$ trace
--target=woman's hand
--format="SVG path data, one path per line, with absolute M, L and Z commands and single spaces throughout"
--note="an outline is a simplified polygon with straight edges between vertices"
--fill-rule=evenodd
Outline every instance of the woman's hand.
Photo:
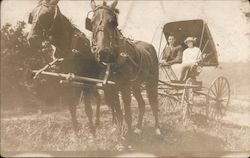
M 164 61 L 160 61 L 160 66 L 169 66 L 172 65 L 168 62 Z

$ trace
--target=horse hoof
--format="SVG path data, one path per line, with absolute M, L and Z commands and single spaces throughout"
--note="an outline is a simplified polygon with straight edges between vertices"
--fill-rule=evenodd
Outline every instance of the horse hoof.
M 156 136 L 160 136 L 161 134 L 161 132 L 159 128 L 158 127 L 155 131 Z
M 112 133 L 113 133 L 118 129 L 116 127 L 112 127 L 111 132 Z
M 129 145 L 127 146 L 128 150 L 132 150 L 132 148 L 133 150 L 132 145 Z
M 134 131 L 134 133 L 140 135 L 142 132 L 142 130 L 138 128 L 137 127 Z
M 124 151 L 125 149 L 125 147 L 123 145 L 119 144 L 118 146 L 117 144 L 115 148 L 119 151 Z
M 80 130 L 80 124 L 78 123 L 73 125 L 75 133 L 78 133 Z
M 98 119 L 97 121 L 96 119 L 95 124 L 96 127 L 100 125 L 100 121 Z
M 95 128 L 91 128 L 90 131 L 91 132 L 94 137 L 96 133 L 96 132 Z
M 89 136 L 87 141 L 89 142 L 87 143 L 93 143 L 94 141 L 94 137 L 95 136 L 91 135 Z

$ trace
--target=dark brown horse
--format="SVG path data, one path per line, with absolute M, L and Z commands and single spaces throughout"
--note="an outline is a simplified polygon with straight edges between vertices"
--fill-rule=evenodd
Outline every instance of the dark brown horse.
M 96 6 L 94 0 L 91 0 L 91 6 L 94 13 L 91 22 L 90 27 L 93 33 L 92 40 L 93 51 L 96 56 L 96 58 L 99 62 L 112 64 L 111 70 L 112 70 L 111 78 L 116 82 L 122 95 L 122 98 L 124 103 L 125 115 L 125 119 L 127 123 L 129 134 L 132 130 L 132 124 L 131 107 L 130 109 L 131 101 L 131 93 L 132 91 L 138 103 L 139 107 L 139 112 L 137 128 L 140 130 L 142 125 L 143 116 L 145 111 L 145 103 L 141 94 L 141 88 L 142 84 L 145 84 L 146 89 L 149 101 L 155 118 L 155 122 L 156 134 L 160 136 L 160 132 L 158 118 L 158 92 L 157 94 L 158 86 L 158 60 L 157 55 L 155 49 L 152 45 L 142 41 L 134 42 L 125 38 L 117 28 L 118 24 L 117 20 L 117 16 L 118 10 L 114 7 L 116 7 L 118 1 L 116 0 L 109 6 L 104 2 L 102 6 Z
M 40 0 L 37 6 L 33 10 L 30 14 L 29 23 L 32 24 L 32 28 L 28 36 L 28 40 L 31 47 L 36 48 L 41 46 L 42 41 L 49 40 L 56 48 L 55 56 L 59 58 L 64 58 L 64 61 L 59 65 L 60 69 L 59 71 L 65 73 L 73 73 L 77 75 L 82 76 L 94 78 L 98 78 L 100 76 L 101 68 L 96 61 L 94 56 L 91 52 L 90 46 L 90 42 L 82 32 L 78 29 L 61 13 L 57 4 L 59 0 Z M 91 105 L 91 98 L 95 97 L 97 101 L 96 124 L 100 123 L 99 122 L 99 118 L 100 96 L 97 91 L 94 84 L 86 83 L 90 85 L 82 88 L 74 88 L 70 86 L 63 88 L 64 95 L 62 95 L 64 103 L 70 105 L 69 107 L 72 118 L 73 125 L 76 131 L 79 127 L 76 117 L 76 106 L 78 103 L 80 92 L 83 91 L 84 93 L 85 113 L 86 112 L 90 125 L 91 132 L 95 134 L 95 128 L 93 122 L 93 113 Z

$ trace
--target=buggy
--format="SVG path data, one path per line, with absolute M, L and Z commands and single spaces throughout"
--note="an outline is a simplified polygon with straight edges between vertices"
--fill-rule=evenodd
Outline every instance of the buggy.
M 164 75 L 164 80 L 159 80 L 159 91 L 160 107 L 163 108 L 164 112 L 174 112 L 178 107 L 181 109 L 183 116 L 182 114 L 184 120 L 191 116 L 191 113 L 195 111 L 195 105 L 203 105 L 207 118 L 211 119 L 220 120 L 225 114 L 229 104 L 230 96 L 230 88 L 228 80 L 222 76 L 215 78 L 211 83 L 209 87 L 203 87 L 202 81 L 198 81 L 196 78 L 204 67 L 218 67 L 219 64 L 216 47 L 213 40 L 209 29 L 207 24 L 204 20 L 198 19 L 196 20 L 178 21 L 174 22 L 166 23 L 163 28 L 159 49 L 158 55 L 159 61 L 161 58 L 163 53 L 160 53 L 163 35 L 167 39 L 170 34 L 174 34 L 178 42 L 179 41 L 184 41 L 186 37 L 192 36 L 197 38 L 197 47 L 199 47 L 201 51 L 201 62 L 191 70 L 192 72 L 185 77 L 187 78 L 183 81 L 179 81 L 176 74 L 171 66 L 164 66 L 160 65 L 160 69 Z

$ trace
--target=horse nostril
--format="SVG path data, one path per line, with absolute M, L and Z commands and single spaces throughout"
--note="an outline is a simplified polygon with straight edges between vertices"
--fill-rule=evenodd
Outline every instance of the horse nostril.
M 95 55 L 96 60 L 99 62 L 100 60 L 100 55 L 101 54 L 97 53 Z
M 92 48 L 92 53 L 96 53 L 97 52 L 97 48 L 98 47 L 94 46 Z

